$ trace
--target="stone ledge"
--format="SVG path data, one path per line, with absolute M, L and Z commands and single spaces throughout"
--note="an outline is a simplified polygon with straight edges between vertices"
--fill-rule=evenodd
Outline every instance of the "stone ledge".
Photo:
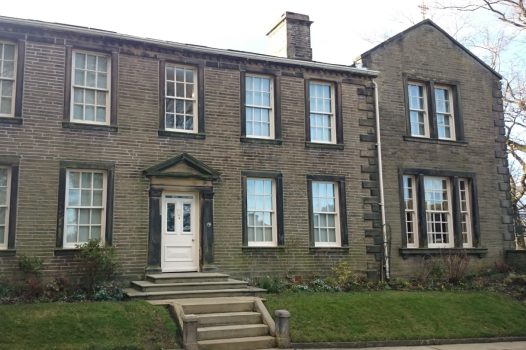
M 341 144 L 320 143 L 319 143 L 306 141 L 305 144 L 305 148 L 320 149 L 326 149 L 343 150 L 345 145 Z
M 405 259 L 409 256 L 438 256 L 446 254 L 453 254 L 461 252 L 466 252 L 467 255 L 475 255 L 481 258 L 487 254 L 488 248 L 399 248 L 399 252 L 401 256 Z
M 16 249 L 7 249 L 5 250 L 0 250 L 0 258 L 3 257 L 12 257 L 16 256 Z
M 180 132 L 164 130 L 158 130 L 158 136 L 165 137 L 177 138 L 196 139 L 205 139 L 205 136 L 206 137 L 204 133 L 192 133 Z
M 286 250 L 285 246 L 271 246 L 267 247 L 255 246 L 243 246 L 242 249 L 243 252 L 283 252 Z
M 9 124 L 22 125 L 23 123 L 23 119 L 19 117 L 0 117 L 0 124 Z
M 468 142 L 466 141 L 454 140 L 446 140 L 430 138 L 419 137 L 407 136 L 403 136 L 403 140 L 405 141 L 414 142 L 418 142 L 436 144 L 444 145 L 459 146 L 467 146 Z
M 62 127 L 66 129 L 78 130 L 82 130 L 99 131 L 114 132 L 114 133 L 118 131 L 118 127 L 117 126 L 107 125 L 85 124 L 73 122 L 69 122 L 64 121 L 63 123 L 62 121 Z
M 239 142 L 250 144 L 257 144 L 276 145 L 280 145 L 284 142 L 280 139 L 264 139 L 248 137 L 241 137 Z
M 74 248 L 55 248 L 54 251 L 54 256 L 74 256 L 78 254 L 79 251 L 80 253 L 80 249 Z

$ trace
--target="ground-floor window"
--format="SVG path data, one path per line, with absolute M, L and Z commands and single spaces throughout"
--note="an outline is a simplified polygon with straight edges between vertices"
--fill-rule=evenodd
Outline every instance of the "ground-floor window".
M 457 245 L 466 248 L 473 247 L 473 206 L 472 189 L 474 185 L 472 177 L 446 176 L 434 173 L 433 175 L 415 174 L 406 174 L 402 176 L 402 183 L 403 213 L 405 233 L 405 247 L 410 248 L 448 248 L 455 247 L 455 235 L 459 236 Z
M 10 206 L 11 182 L 11 171 L 10 167 L 6 167 L 2 166 L 0 169 L 0 249 L 7 249 L 8 243 L 9 222 Z

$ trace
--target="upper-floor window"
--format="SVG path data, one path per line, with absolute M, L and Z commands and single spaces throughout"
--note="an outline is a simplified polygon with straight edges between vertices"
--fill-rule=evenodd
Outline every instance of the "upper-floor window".
M 445 176 L 424 176 L 419 183 L 417 175 L 403 175 L 403 200 L 404 206 L 403 210 L 405 222 L 406 248 L 415 248 L 422 247 L 421 240 L 425 238 L 428 245 L 423 248 L 446 248 L 455 247 L 455 236 L 458 235 L 463 248 L 473 247 L 473 226 L 471 185 L 471 179 Z M 423 194 L 422 202 L 419 199 L 418 192 Z M 424 221 L 421 226 L 419 218 Z M 457 216 L 459 221 L 455 222 Z
M 17 46 L 12 43 L 0 41 L 0 117 L 14 117 L 15 109 L 16 76 L 17 68 Z
M 104 54 L 74 50 L 72 61 L 72 73 L 71 96 L 72 94 L 71 105 L 70 120 L 73 122 L 105 125 L 110 124 L 110 104 L 111 60 L 109 56 Z
M 165 109 L 164 122 L 165 130 L 172 131 L 190 133 L 198 133 L 197 102 L 197 70 L 192 67 L 167 64 L 165 70 Z
M 0 169 L 0 249 L 7 249 L 8 243 L 9 221 L 10 205 L 11 183 L 11 174 L 10 167 L 6 167 L 2 166 Z
M 421 84 L 412 83 L 408 84 L 409 107 L 411 136 L 425 137 L 429 137 L 429 122 L 427 114 L 427 99 L 425 86 Z
M 309 84 L 309 103 L 310 141 L 318 143 L 336 143 L 336 123 L 334 86 L 330 83 L 310 81 Z
M 435 98 L 435 107 L 436 105 L 435 113 L 437 121 L 437 128 L 438 138 L 440 139 L 455 140 L 455 130 L 454 113 L 452 99 L 452 89 L 448 87 L 444 86 L 434 86 Z
M 408 110 L 409 118 L 409 129 L 410 135 L 415 137 L 430 138 L 445 140 L 457 140 L 461 139 L 461 133 L 457 130 L 460 125 L 455 107 L 455 96 L 456 87 L 438 84 L 410 81 L 407 85 Z
M 267 76 L 247 74 L 245 77 L 245 127 L 246 137 L 271 139 L 275 138 L 274 111 L 274 95 L 273 79 Z

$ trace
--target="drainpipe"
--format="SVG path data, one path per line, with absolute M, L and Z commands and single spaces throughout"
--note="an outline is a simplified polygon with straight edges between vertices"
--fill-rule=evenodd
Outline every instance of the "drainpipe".
M 388 244 L 388 239 L 385 212 L 384 184 L 383 177 L 382 152 L 380 130 L 379 96 L 378 85 L 373 79 L 374 88 L 375 92 L 375 108 L 376 124 L 377 146 L 378 161 L 379 177 L 379 186 L 381 218 L 381 222 L 383 238 L 384 261 L 385 277 L 388 281 L 390 278 L 390 254 Z

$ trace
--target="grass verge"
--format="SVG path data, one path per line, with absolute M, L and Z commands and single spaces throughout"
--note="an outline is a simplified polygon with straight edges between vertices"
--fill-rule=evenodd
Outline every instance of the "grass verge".
M 526 336 L 526 305 L 507 296 L 488 292 L 404 292 L 386 291 L 381 292 L 331 293 L 287 293 L 276 295 L 268 295 L 266 304 L 272 315 L 276 309 L 288 309 L 291 313 L 291 337 L 293 342 L 340 342 L 386 340 L 402 340 L 515 336 Z
M 167 311 L 162 308 L 141 302 L 104 302 L 28 304 L 0 305 L 0 327 L 1 331 L 0 342 L 0 349 L 147 349 L 176 348 L 176 328 Z

